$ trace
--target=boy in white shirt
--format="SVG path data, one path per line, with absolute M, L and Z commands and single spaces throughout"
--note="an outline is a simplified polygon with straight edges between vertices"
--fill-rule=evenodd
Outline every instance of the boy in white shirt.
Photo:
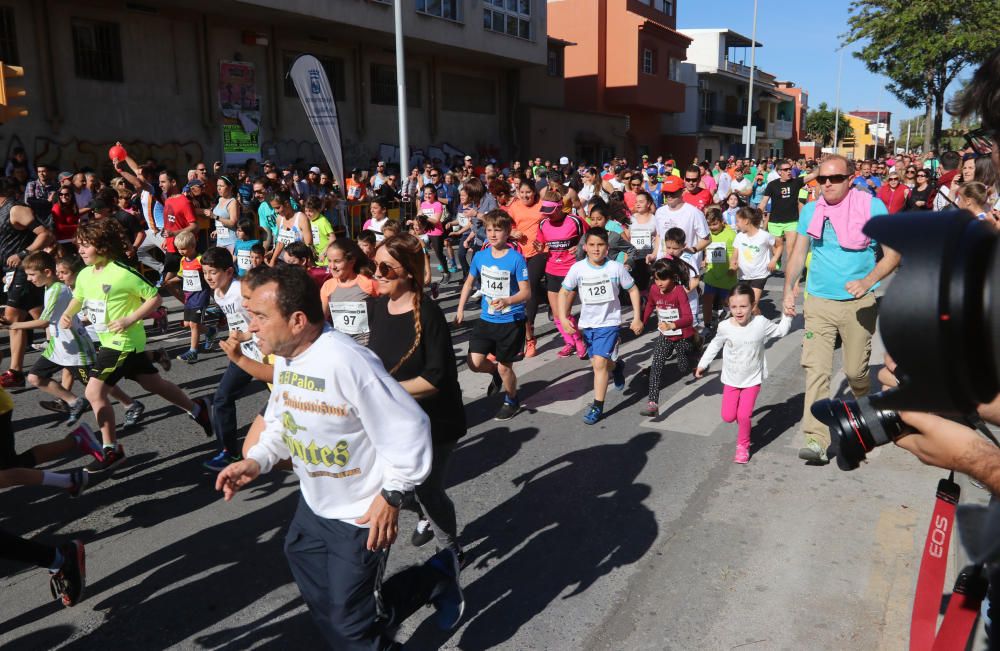
M 630 327 L 637 336 L 642 332 L 640 293 L 631 276 L 622 264 L 607 258 L 608 246 L 608 233 L 603 227 L 593 227 L 586 233 L 585 246 L 587 258 L 577 262 L 571 267 L 564 279 L 559 293 L 558 318 L 569 335 L 577 332 L 568 316 L 575 295 L 579 289 L 582 306 L 578 324 L 589 354 L 594 372 L 594 401 L 582 419 L 586 424 L 593 425 L 601 419 L 608 385 L 609 368 L 614 361 L 613 374 L 616 389 L 623 390 L 625 386 L 624 361 L 618 358 L 618 342 L 621 323 L 621 303 L 618 295 L 622 288 L 628 291 L 633 311 L 633 318 Z

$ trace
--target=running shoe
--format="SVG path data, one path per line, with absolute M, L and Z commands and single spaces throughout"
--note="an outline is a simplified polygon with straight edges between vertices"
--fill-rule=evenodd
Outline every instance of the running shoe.
M 434 537 L 434 532 L 431 524 L 429 520 L 421 518 L 417 523 L 414 531 L 411 537 L 411 543 L 417 547 L 421 547 L 431 541 Z
M 804 460 L 810 465 L 825 465 L 830 463 L 826 452 L 816 440 L 812 439 L 806 439 L 805 447 L 801 448 L 798 453 L 798 457 Z
M 92 456 L 98 460 L 103 460 L 103 447 L 101 443 L 97 438 L 91 428 L 85 423 L 81 423 L 78 427 L 71 431 L 69 436 L 73 438 L 79 451 L 84 455 Z
M 144 404 L 137 400 L 134 400 L 132 405 L 128 407 L 124 415 L 124 427 L 132 427 L 138 424 L 142 418 L 145 408 Z
M 448 271 L 451 273 L 457 273 L 459 270 L 457 265 L 453 262 L 449 261 Z
M 524 358 L 529 358 L 533 357 L 537 355 L 537 340 L 533 338 L 525 340 Z
M 65 425 L 71 427 L 77 423 L 86 411 L 90 409 L 90 403 L 83 397 L 79 397 L 69 406 L 69 410 Z
M 596 424 L 603 416 L 603 408 L 592 404 L 588 409 L 587 413 L 583 417 L 583 421 L 585 424 L 592 425 Z
M 189 364 L 192 364 L 198 361 L 198 351 L 189 349 L 189 350 L 177 356 L 177 360 L 183 361 Z
M 223 450 L 213 458 L 202 463 L 203 467 L 214 472 L 220 472 L 232 463 L 240 460 L 240 457 L 234 457 L 229 454 L 227 450 Z
M 192 412 L 191 416 L 202 428 L 206 436 L 210 438 L 214 436 L 210 415 L 210 407 L 207 403 L 204 398 L 197 398 L 192 401 L 198 406 L 196 417 Z
M 623 360 L 618 360 L 615 365 L 612 374 L 614 386 L 616 390 L 623 391 L 626 385 L 625 370 L 625 364 Z
M 78 540 L 74 540 L 59 547 L 59 550 L 63 557 L 63 563 L 57 572 L 53 573 L 50 579 L 50 589 L 54 599 L 61 602 L 65 607 L 71 607 L 80 602 L 84 591 L 86 575 L 85 550 L 83 543 Z
M 437 264 L 436 266 L 436 270 L 439 272 L 443 272 L 443 268 L 441 264 Z
M 19 388 L 25 386 L 25 377 L 23 372 L 12 369 L 10 369 L 0 375 L 0 386 L 7 388 Z
M 52 400 L 40 401 L 39 405 L 45 409 L 52 412 L 65 414 L 69 413 L 69 407 L 67 403 L 60 399 Z
M 650 417 L 654 417 L 658 415 L 658 403 L 649 400 L 646 407 L 640 411 L 640 416 Z
M 444 272 L 442 276 L 441 284 L 447 284 L 451 282 L 451 277 L 449 272 Z
M 476 300 L 481 298 L 482 297 L 482 293 L 481 289 L 477 289 L 470 297 L 472 300 Z
M 748 446 L 738 445 L 737 446 L 735 454 L 733 461 L 738 464 L 744 464 L 748 463 L 750 457 L 749 450 Z
M 47 342 L 43 342 L 45 343 L 35 343 L 31 345 L 31 347 L 34 351 L 40 352 L 44 351 L 47 347 Z
M 492 379 L 487 389 L 487 397 L 491 396 L 500 391 L 503 386 L 503 382 L 499 372 L 495 369 L 492 373 Z
M 162 348 L 160 348 L 152 352 L 153 362 L 160 365 L 164 372 L 170 372 L 172 365 L 172 363 L 169 357 Z
M 577 356 L 582 360 L 586 360 L 588 357 L 587 347 L 581 336 L 581 338 L 576 339 L 575 345 Z
M 561 358 L 566 358 L 573 354 L 576 350 L 576 346 L 572 343 L 567 343 L 556 355 Z
M 67 490 L 71 498 L 77 498 L 85 490 L 89 483 L 89 474 L 82 468 L 76 468 L 69 473 L 72 484 Z
M 457 554 L 450 549 L 446 548 L 441 550 L 429 559 L 426 564 L 441 574 L 441 578 L 433 591 L 430 600 L 437 612 L 434 617 L 435 622 L 440 629 L 445 631 L 452 630 L 459 622 L 464 611 L 465 602 L 459 581 L 460 564 Z
M 505 399 L 503 403 L 494 418 L 496 421 L 504 421 L 512 419 L 521 409 L 520 403 L 512 403 Z
M 88 473 L 101 476 L 101 478 L 110 476 L 113 470 L 120 466 L 125 460 L 125 455 L 123 447 L 120 443 L 115 448 L 105 447 L 103 450 L 101 459 L 95 459 L 83 469 Z

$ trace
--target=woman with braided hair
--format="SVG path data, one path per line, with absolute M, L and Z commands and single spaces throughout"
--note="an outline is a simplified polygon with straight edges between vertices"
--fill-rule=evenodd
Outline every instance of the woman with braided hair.
M 426 412 L 430 420 L 433 445 L 433 461 L 430 475 L 415 491 L 419 504 L 415 505 L 420 518 L 411 540 L 417 546 L 425 544 L 436 536 L 442 545 L 452 550 L 461 563 L 462 553 L 456 540 L 457 524 L 454 506 L 446 494 L 444 480 L 448 460 L 457 440 L 466 433 L 466 420 L 450 331 L 444 314 L 436 302 L 424 293 L 426 259 L 421 241 L 412 235 L 404 233 L 384 239 L 377 248 L 374 259 L 379 296 L 369 299 L 369 346 L 379 357 L 389 372 Z

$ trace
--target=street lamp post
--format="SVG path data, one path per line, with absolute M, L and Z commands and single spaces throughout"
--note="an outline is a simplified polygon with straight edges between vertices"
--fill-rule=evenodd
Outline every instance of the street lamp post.
M 403 44 L 402 13 L 402 0 L 394 0 L 394 7 L 395 49 L 397 87 L 398 124 L 399 142 L 399 152 L 400 178 L 404 178 L 408 171 L 409 161 L 409 152 L 407 128 L 407 111 L 405 73 L 405 58 Z
M 753 86 L 755 70 L 755 53 L 758 0 L 754 0 L 754 5 L 753 22 L 751 44 L 751 62 L 749 80 L 747 115 L 745 142 L 745 158 L 750 158 L 751 144 L 754 140 L 752 128 L 753 90 Z
M 839 123 L 840 111 L 839 102 L 842 66 L 843 52 L 843 48 L 839 48 L 839 54 L 838 73 L 837 77 L 836 96 L 835 121 L 834 141 L 833 144 L 835 154 L 839 154 L 838 135 L 839 137 Z

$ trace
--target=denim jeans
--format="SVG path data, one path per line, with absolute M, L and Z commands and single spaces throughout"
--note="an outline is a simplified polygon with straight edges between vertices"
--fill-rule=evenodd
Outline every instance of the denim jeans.
M 214 431 L 219 444 L 233 456 L 239 456 L 241 448 L 237 440 L 236 400 L 242 395 L 253 381 L 253 377 L 248 374 L 231 362 L 226 369 L 220 380 L 212 401 L 212 422 Z

